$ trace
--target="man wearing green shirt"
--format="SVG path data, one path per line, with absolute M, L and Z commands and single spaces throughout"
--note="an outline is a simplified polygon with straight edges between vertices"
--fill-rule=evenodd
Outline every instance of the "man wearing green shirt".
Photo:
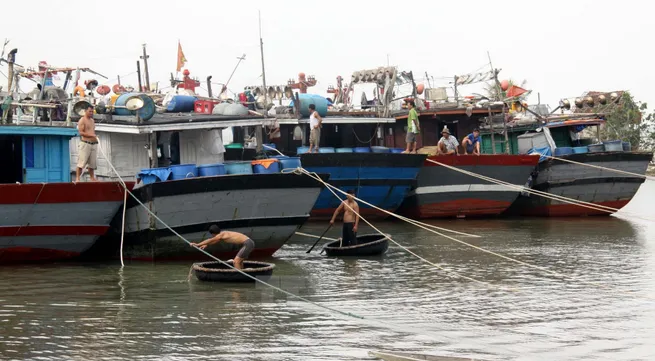
M 406 149 L 403 153 L 416 153 L 416 146 L 417 148 L 416 138 L 420 131 L 418 116 L 417 112 L 415 108 L 415 104 L 413 100 L 408 100 L 408 106 L 409 110 L 408 119 L 406 141 Z M 410 147 L 413 147 L 412 151 L 410 152 Z

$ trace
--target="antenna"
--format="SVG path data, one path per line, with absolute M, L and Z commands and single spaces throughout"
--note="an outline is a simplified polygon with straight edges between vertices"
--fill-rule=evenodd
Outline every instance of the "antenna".
M 264 97 L 265 101 L 264 108 L 264 115 L 265 117 L 267 113 L 266 108 L 268 104 L 268 98 L 266 88 L 267 90 L 265 72 L 264 58 L 263 43 L 261 25 L 261 11 L 258 10 L 259 18 L 259 24 L 260 46 L 261 55 L 262 69 L 262 74 L 264 90 Z

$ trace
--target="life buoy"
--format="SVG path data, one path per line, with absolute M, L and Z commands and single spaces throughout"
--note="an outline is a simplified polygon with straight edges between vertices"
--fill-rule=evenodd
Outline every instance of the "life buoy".
M 84 87 L 80 86 L 76 86 L 74 90 L 73 95 L 74 96 L 84 97 L 85 95 L 85 91 Z

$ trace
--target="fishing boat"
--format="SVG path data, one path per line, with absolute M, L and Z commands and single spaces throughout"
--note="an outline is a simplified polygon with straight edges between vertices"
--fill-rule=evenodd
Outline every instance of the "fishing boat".
M 457 357 L 447 356 L 442 356 L 422 354 L 405 353 L 401 352 L 379 351 L 369 351 L 369 356 L 382 360 L 387 361 L 484 361 L 484 360 L 476 358 Z
M 498 216 L 508 209 L 520 195 L 520 191 L 506 186 L 491 183 L 482 179 L 447 168 L 446 166 L 455 167 L 462 170 L 506 182 L 518 187 L 524 186 L 539 161 L 539 157 L 532 155 L 497 155 L 428 156 L 418 176 L 417 186 L 408 194 L 398 213 L 414 218 L 429 218 Z
M 123 204 L 124 188 L 119 182 L 71 182 L 71 163 L 68 140 L 77 135 L 76 128 L 61 126 L 42 126 L 7 124 L 0 126 L 0 152 L 3 156 L 0 161 L 3 170 L 0 179 L 0 264 L 67 260 L 81 257 L 97 243 L 109 230 L 111 221 Z M 135 184 L 131 182 L 126 185 L 130 188 Z
M 388 250 L 389 242 L 389 235 L 372 234 L 366 235 L 358 236 L 356 245 L 342 247 L 340 240 L 328 243 L 323 249 L 328 257 L 356 257 L 375 256 L 384 254 Z
M 653 156 L 652 152 L 631 151 L 631 144 L 618 140 L 600 141 L 600 128 L 606 121 L 602 114 L 578 113 L 556 115 L 520 114 L 513 115 L 506 127 L 510 151 L 514 154 L 540 154 L 540 159 L 532 174 L 528 184 L 532 189 L 598 206 L 602 206 L 620 209 L 629 203 L 645 180 L 641 175 L 645 175 L 649 163 Z M 615 212 L 595 209 L 544 196 L 523 192 L 504 214 L 509 215 L 559 217 L 610 215 Z M 492 122 L 483 127 L 483 153 L 491 150 L 491 129 L 499 124 Z
M 221 262 L 210 262 L 194 263 L 192 267 L 194 273 L 198 280 L 202 281 L 215 282 L 238 283 L 247 283 L 256 282 L 254 279 L 242 274 L 245 273 L 254 278 L 265 280 L 271 277 L 276 264 L 245 260 L 243 263 L 243 268 L 240 272 Z M 233 261 L 229 259 L 226 263 L 233 267 Z

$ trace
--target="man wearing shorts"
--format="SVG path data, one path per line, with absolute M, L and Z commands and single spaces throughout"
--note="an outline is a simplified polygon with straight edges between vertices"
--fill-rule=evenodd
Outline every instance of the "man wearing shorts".
M 234 267 L 239 270 L 243 269 L 243 261 L 248 258 L 255 246 L 255 242 L 243 234 L 231 231 L 221 231 L 217 225 L 212 225 L 208 230 L 213 237 L 199 243 L 191 243 L 192 246 L 204 249 L 209 245 L 217 243 L 221 241 L 225 243 L 238 245 L 242 246 L 238 253 L 234 259 Z
M 315 109 L 315 105 L 310 103 L 309 107 L 310 113 L 310 145 L 308 153 L 312 153 L 315 146 L 315 151 L 317 154 L 319 150 L 320 136 L 322 123 L 322 119 L 318 113 Z
M 420 132 L 420 130 L 417 112 L 415 108 L 415 104 L 413 100 L 409 100 L 408 103 L 409 111 L 408 116 L 408 120 L 406 136 L 406 150 L 402 153 L 416 153 L 416 149 L 417 145 L 416 140 L 417 136 Z M 413 147 L 413 149 L 409 149 Z
M 78 148 L 78 157 L 76 173 L 76 182 L 80 182 L 80 177 L 83 172 L 84 167 L 88 165 L 89 174 L 92 181 L 96 181 L 94 173 L 96 167 L 97 149 L 98 139 L 95 133 L 95 123 L 93 117 L 94 108 L 90 105 L 86 110 L 84 116 L 80 118 L 77 128 L 81 138 Z

